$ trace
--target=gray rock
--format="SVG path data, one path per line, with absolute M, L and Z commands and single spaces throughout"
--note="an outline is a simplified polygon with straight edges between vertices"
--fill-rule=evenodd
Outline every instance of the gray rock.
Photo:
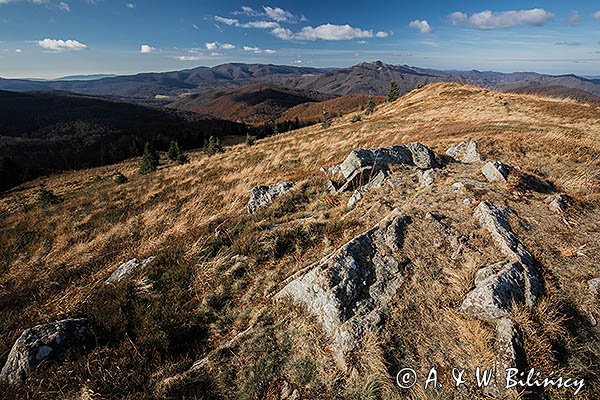
M 347 204 L 347 208 L 350 209 L 352 209 L 362 198 L 362 194 L 360 190 L 355 190 L 352 195 L 349 199 Z
M 524 246 L 516 235 L 512 230 L 507 219 L 507 212 L 498 208 L 487 201 L 483 201 L 474 209 L 474 215 L 482 227 L 488 230 L 492 238 L 499 249 L 510 261 L 519 263 L 523 266 L 525 299 L 527 305 L 532 306 L 542 293 L 542 285 L 539 276 L 539 272 L 533 257 Z
M 507 182 L 510 171 L 510 167 L 507 165 L 499 161 L 488 161 L 480 170 L 489 182 Z
M 411 153 L 413 164 L 417 167 L 421 169 L 430 169 L 436 167 L 437 164 L 435 155 L 431 149 L 424 145 L 418 142 L 413 142 L 405 145 Z
M 496 376 L 497 382 L 506 382 L 506 369 L 511 368 L 516 368 L 521 371 L 525 371 L 527 367 L 526 357 L 523 346 L 523 336 L 520 328 L 509 318 L 500 318 L 496 324 Z M 501 392 L 507 392 L 500 384 Z
M 566 194 L 562 193 L 561 194 L 557 194 L 546 197 L 546 202 L 552 211 L 558 213 L 563 213 L 568 206 L 569 198 Z
M 343 365 L 346 354 L 358 345 L 362 333 L 379 325 L 386 310 L 386 305 L 395 294 L 401 282 L 406 264 L 405 258 L 399 254 L 403 241 L 404 230 L 409 221 L 405 216 L 393 216 L 385 219 L 375 227 L 356 237 L 312 267 L 307 273 L 294 279 L 275 295 L 275 299 L 290 298 L 296 302 L 305 304 L 310 312 L 314 314 L 325 330 L 333 338 L 335 358 Z
M 434 169 L 429 169 L 424 171 L 420 171 L 419 176 L 420 181 L 422 185 L 427 186 L 432 186 L 434 182 L 436 177 L 436 173 Z
M 35 326 L 24 331 L 14 344 L 9 354 L 7 361 L 0 373 L 0 380 L 9 384 L 17 384 L 23 380 L 33 369 L 48 357 L 59 354 L 69 347 L 80 345 L 84 344 L 89 338 L 91 333 L 91 325 L 86 319 L 67 319 L 52 323 Z
M 483 156 L 480 155 L 477 150 L 477 143 L 470 139 L 469 139 L 447 149 L 445 154 L 449 156 L 455 160 L 464 163 L 475 163 L 483 161 Z
M 264 208 L 271 204 L 276 198 L 291 190 L 295 183 L 296 182 L 282 182 L 271 186 L 256 186 L 251 191 L 251 196 L 247 206 L 248 212 L 251 214 L 255 213 L 258 209 Z
M 156 256 L 151 256 L 147 258 L 142 260 L 134 258 L 123 263 L 114 271 L 106 281 L 106 283 L 116 283 L 121 281 L 127 277 L 131 275 L 137 270 L 143 268 L 154 260 Z
M 468 293 L 461 306 L 461 311 L 484 321 L 494 321 L 499 318 L 509 317 L 511 314 L 511 308 L 513 304 L 523 304 L 525 301 L 525 296 L 524 267 L 519 263 L 506 260 L 481 269 L 477 272 L 475 280 L 475 289 Z
M 588 281 L 588 286 L 591 292 L 596 295 L 600 295 L 600 278 L 595 278 Z

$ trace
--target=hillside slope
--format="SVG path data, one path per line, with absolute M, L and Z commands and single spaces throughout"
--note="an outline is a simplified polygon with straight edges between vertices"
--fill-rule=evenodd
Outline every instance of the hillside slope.
M 68 93 L 46 92 L 23 93 L 0 91 L 0 120 L 2 124 L 0 131 L 0 191 L 32 178 L 62 170 L 78 169 L 117 162 L 140 154 L 146 141 L 155 141 L 157 146 L 166 147 L 172 139 L 178 140 L 183 148 L 200 147 L 210 135 L 220 136 L 235 134 L 244 135 L 246 129 L 242 125 L 208 116 L 158 108 L 149 107 Z
M 332 98 L 333 96 L 316 92 L 288 89 L 269 84 L 260 83 L 229 89 L 216 89 L 201 93 L 188 95 L 170 104 L 170 108 L 210 115 L 222 119 L 227 119 L 235 121 L 242 121 L 246 123 L 257 124 L 269 123 L 278 119 L 284 111 L 299 104 L 310 102 L 316 102 Z
M 518 242 L 532 254 L 544 284 L 544 294 L 534 306 L 516 305 L 507 311 L 522 332 L 526 363 L 538 372 L 586 379 L 580 399 L 595 399 L 600 389 L 600 334 L 595 322 L 600 318 L 599 298 L 588 288 L 588 280 L 599 277 L 600 257 L 600 108 L 572 101 L 498 92 L 457 84 L 437 83 L 412 92 L 395 102 L 381 105 L 374 114 L 352 124 L 350 116 L 335 119 L 328 130 L 318 125 L 260 140 L 254 147 L 236 146 L 212 157 L 195 152 L 190 164 L 179 166 L 165 162 L 155 174 L 137 177 L 135 158 L 115 166 L 68 173 L 35 181 L 63 199 L 59 204 L 39 205 L 36 188 L 26 188 L 0 200 L 0 214 L 4 228 L 0 232 L 0 365 L 7 359 L 9 349 L 25 328 L 73 316 L 90 319 L 96 335 L 92 344 L 43 363 L 19 387 L 5 388 L 5 398 L 116 398 L 279 399 L 296 389 L 301 398 L 379 399 L 486 398 L 473 382 L 455 390 L 450 371 L 455 368 L 491 367 L 496 361 L 496 327 L 461 311 L 461 304 L 474 288 L 477 270 L 507 257 L 494 235 L 473 216 L 485 201 L 513 211 L 505 216 Z M 273 302 L 273 294 L 315 268 L 315 263 L 378 223 L 389 214 L 406 216 L 403 238 L 391 255 L 402 265 L 400 285 L 389 301 L 382 325 L 364 330 L 360 345 L 341 367 L 332 350 L 332 338 L 308 308 L 286 300 Z M 367 191 L 353 209 L 345 207 L 351 193 L 328 194 L 326 178 L 319 168 L 341 163 L 352 150 L 404 144 L 418 140 L 435 150 L 439 162 L 433 186 L 422 186 L 417 168 L 398 165 L 380 188 Z M 507 184 L 485 182 L 479 165 L 454 162 L 443 156 L 445 149 L 469 137 L 477 140 L 479 150 L 489 160 L 498 159 L 513 166 Z M 297 179 L 295 188 L 266 209 L 248 216 L 246 207 L 252 187 Z M 438 366 L 442 387 L 431 392 L 418 385 L 406 391 L 395 386 L 396 372 L 409 366 L 425 377 L 432 366 Z M 156 256 L 149 266 L 119 284 L 104 284 L 115 268 L 126 260 Z M 545 202 L 547 196 L 562 191 L 570 196 L 569 208 L 562 214 L 552 213 Z M 546 388 L 531 391 L 529 398 L 572 399 L 573 389 Z M 110 178 L 118 169 L 131 179 L 119 186 Z M 442 232 L 430 215 L 443 215 Z
M 365 109 L 370 97 L 369 95 L 350 95 L 346 96 L 342 96 L 320 102 L 313 102 L 301 104 L 288 109 L 280 116 L 280 120 L 285 121 L 292 121 L 298 118 L 302 123 L 311 122 L 315 123 L 321 120 L 323 116 L 323 111 L 326 110 L 332 115 L 340 115 L 359 112 Z M 386 97 L 380 96 L 370 96 L 376 105 L 383 103 Z

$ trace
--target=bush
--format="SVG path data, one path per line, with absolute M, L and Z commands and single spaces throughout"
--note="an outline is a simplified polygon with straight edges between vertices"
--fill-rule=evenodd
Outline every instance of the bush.
M 256 137 L 249 134 L 247 134 L 245 142 L 246 147 L 247 146 L 253 146 L 256 142 L 257 138 Z
M 356 114 L 351 118 L 351 122 L 353 123 L 362 121 L 362 116 L 360 114 Z
M 205 144 L 203 148 L 203 151 L 208 155 L 212 155 L 223 152 L 225 151 L 221 145 L 219 138 L 212 136 L 211 136 Z
M 139 167 L 139 173 L 143 175 L 156 171 L 159 164 L 159 158 L 158 154 L 150 143 L 146 141 L 143 157 Z
M 61 202 L 61 200 L 53 191 L 46 188 L 45 186 L 41 186 L 38 192 L 37 199 L 38 203 L 44 206 L 47 206 L 52 204 L 56 204 Z
M 127 177 L 120 172 L 118 172 L 114 175 L 113 176 L 113 181 L 118 184 L 123 184 L 127 182 L 128 181 Z

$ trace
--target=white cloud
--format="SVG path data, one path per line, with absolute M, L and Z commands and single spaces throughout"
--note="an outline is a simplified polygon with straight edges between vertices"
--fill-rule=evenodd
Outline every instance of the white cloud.
M 234 26 L 239 26 L 239 20 L 235 19 L 227 18 L 219 16 L 215 16 L 214 19 L 216 21 L 227 25 Z
M 225 54 L 217 52 L 213 52 L 209 54 L 211 55 L 210 56 L 222 56 Z
M 600 20 L 600 11 L 598 11 L 592 14 L 593 19 L 594 18 L 598 20 L 599 22 Z
M 36 42 L 39 46 L 47 50 L 58 52 L 69 51 L 76 51 L 88 49 L 86 45 L 76 40 L 72 39 L 65 40 L 57 39 L 51 39 L 47 38 Z
M 180 61 L 197 61 L 201 59 L 202 59 L 202 57 L 194 55 L 191 55 L 187 56 L 177 56 L 174 58 Z
M 566 21 L 566 24 L 570 26 L 572 26 L 580 24 L 581 20 L 581 16 L 579 12 L 577 11 L 572 11 L 570 18 Z
M 143 54 L 151 53 L 155 51 L 156 51 L 156 49 L 147 44 L 142 44 L 140 48 L 140 53 L 145 53 Z
M 205 43 L 205 45 L 206 49 L 211 50 L 215 50 L 219 49 L 228 50 L 235 49 L 236 47 L 235 45 L 228 43 L 222 44 L 218 42 L 214 41 L 216 42 L 209 42 Z
M 378 38 L 385 38 L 389 36 L 389 33 L 388 32 L 380 31 L 375 34 L 375 36 Z
M 463 25 L 482 30 L 509 28 L 518 25 L 540 26 L 553 17 L 554 14 L 543 9 L 538 8 L 527 10 L 517 10 L 501 12 L 493 12 L 489 10 L 476 13 L 469 16 L 465 13 L 461 12 L 453 12 L 449 17 L 451 22 L 455 25 Z
M 263 9 L 268 17 L 275 21 L 280 22 L 294 22 L 298 19 L 294 14 L 281 8 L 277 7 L 271 8 L 273 7 L 264 6 Z
M 18 53 L 22 53 L 22 49 L 17 48 L 16 50 L 15 48 L 15 52 Z
M 245 28 L 259 28 L 266 29 L 279 28 L 280 26 L 277 22 L 267 21 L 253 21 L 239 25 Z
M 276 52 L 275 50 L 267 49 L 263 50 L 257 47 L 253 46 L 244 46 L 241 48 L 245 51 L 249 52 L 253 52 L 256 54 L 275 54 Z
M 134 9 L 136 8 L 136 4 L 132 3 L 127 3 L 126 6 L 128 9 Z
M 409 27 L 416 30 L 420 31 L 422 33 L 429 33 L 433 30 L 432 29 L 427 20 L 417 20 L 419 19 L 412 21 L 409 23 Z
M 206 42 L 205 45 L 206 49 L 211 50 L 216 50 L 218 47 L 218 43 L 216 42 Z
M 236 46 L 232 44 L 226 43 L 220 46 L 221 49 L 229 50 L 231 49 L 235 49 Z
M 293 35 L 293 38 L 301 40 L 329 40 L 333 41 L 344 40 L 350 40 L 358 38 L 371 38 L 374 36 L 372 31 L 363 30 L 359 28 L 355 28 L 347 24 L 345 25 L 336 25 L 327 23 L 316 27 L 307 26 L 303 28 L 297 33 Z
M 67 12 L 71 12 L 70 6 L 68 3 L 64 2 L 60 2 L 57 4 L 57 8 L 62 11 Z
M 293 32 L 287 28 L 279 27 L 274 29 L 271 32 L 272 34 L 280 39 L 285 40 L 291 40 L 293 37 Z
M 242 6 L 240 11 L 235 11 L 234 14 L 237 15 L 257 16 L 261 15 L 261 13 L 248 6 Z
M 199 28 L 196 24 L 192 24 L 192 27 L 197 30 L 199 30 Z

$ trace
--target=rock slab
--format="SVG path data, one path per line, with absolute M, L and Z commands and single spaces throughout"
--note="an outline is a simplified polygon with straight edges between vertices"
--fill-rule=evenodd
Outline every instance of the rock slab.
M 387 304 L 395 294 L 401 284 L 407 260 L 399 254 L 403 243 L 404 232 L 409 220 L 406 216 L 393 216 L 385 219 L 377 226 L 355 237 L 332 254 L 324 258 L 305 274 L 293 280 L 275 295 L 275 299 L 291 298 L 295 302 L 305 304 L 310 312 L 315 315 L 324 329 L 333 338 L 335 358 L 344 365 L 345 355 L 359 344 L 361 333 L 368 329 L 378 326 L 384 316 Z
M 9 354 L 7 361 L 0 373 L 0 380 L 12 384 L 16 384 L 22 381 L 36 366 L 49 357 L 60 353 L 69 347 L 80 345 L 84 344 L 89 338 L 91 331 L 91 325 L 86 319 L 66 319 L 57 322 L 35 326 L 24 331 L 14 344 Z
M 456 161 L 467 164 L 480 162 L 483 160 L 483 156 L 478 153 L 477 147 L 477 143 L 470 139 L 469 139 L 447 149 L 445 153 L 447 155 Z
M 480 170 L 489 182 L 507 182 L 510 171 L 510 167 L 506 164 L 499 161 L 488 161 Z
M 131 275 L 137 270 L 143 268 L 153 261 L 156 257 L 151 256 L 141 260 L 134 258 L 125 262 L 118 266 L 116 270 L 112 273 L 106 281 L 106 283 L 116 283 L 121 281 Z

